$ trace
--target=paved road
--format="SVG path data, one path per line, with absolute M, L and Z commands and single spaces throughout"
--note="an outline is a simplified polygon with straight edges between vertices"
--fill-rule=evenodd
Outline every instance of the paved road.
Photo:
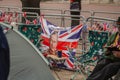
M 120 12 L 120 5 L 108 4 L 82 4 L 82 10 L 85 11 L 93 11 L 91 10 L 98 11 L 105 11 L 116 12 Z M 70 7 L 69 2 L 41 2 L 40 6 L 42 7 L 40 8 L 44 8 L 55 9 L 65 10 L 69 9 L 69 5 Z M 14 7 L 12 6 L 17 7 L 21 7 L 21 3 L 20 0 L 4 0 L 0 1 L 0 6 L 9 6 Z M 104 14 L 104 15 L 108 16 L 105 14 Z M 111 17 L 110 15 L 109 17 Z M 119 15 L 120 17 L 120 14 Z
M 53 11 L 52 10 L 41 10 L 41 13 L 44 14 L 50 14 L 48 13 L 52 14 L 50 13 L 55 14 L 61 14 L 59 13 L 61 12 L 56 10 L 60 10 L 64 11 L 69 9 L 69 5 L 70 6 L 68 1 L 64 1 L 66 2 L 41 2 L 40 6 L 41 8 L 42 9 L 58 9 Z M 104 11 L 113 12 L 118 12 L 120 13 L 120 5 L 108 4 L 82 4 L 82 11 L 101 11 L 106 12 Z M 16 7 L 20 7 L 21 9 L 21 4 L 20 0 L 3 0 L 1 1 L 0 2 L 0 6 L 5 6 Z M 120 16 L 120 14 L 111 14 L 100 13 L 96 13 L 95 16 L 97 16 L 107 18 L 117 19 L 118 16 Z M 55 20 L 51 19 L 50 20 L 51 22 L 57 25 L 61 26 L 61 24 L 60 20 L 53 21 Z M 92 15 L 90 14 L 92 13 L 86 13 L 82 12 L 81 15 L 82 15 L 86 18 Z M 69 10 L 68 12 L 65 13 L 68 14 L 69 14 Z M 68 23 L 70 22 L 65 21 Z M 68 26 L 70 25 L 65 25 Z

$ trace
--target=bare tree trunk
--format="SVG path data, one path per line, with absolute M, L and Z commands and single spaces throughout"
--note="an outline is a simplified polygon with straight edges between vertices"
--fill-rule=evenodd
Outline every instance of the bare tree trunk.
M 81 6 L 81 0 L 70 0 L 70 10 L 78 10 L 76 11 L 71 11 L 70 13 L 71 15 L 80 16 Z M 75 26 L 80 24 L 80 20 L 79 22 L 80 17 L 71 17 L 72 21 L 71 19 L 71 26 Z M 75 19 L 76 19 L 76 20 L 75 21 Z
M 22 9 L 23 7 L 22 11 L 25 12 L 33 12 L 38 13 L 39 16 L 40 14 L 40 9 L 24 9 L 24 7 L 36 8 L 40 8 L 40 1 L 42 0 L 21 0 L 22 4 Z M 27 18 L 31 20 L 29 21 L 32 21 L 36 18 Z M 33 15 L 28 15 L 31 16 L 35 16 Z M 23 18 L 22 21 L 24 22 Z
M 109 0 L 110 4 L 111 3 L 115 2 L 113 0 Z

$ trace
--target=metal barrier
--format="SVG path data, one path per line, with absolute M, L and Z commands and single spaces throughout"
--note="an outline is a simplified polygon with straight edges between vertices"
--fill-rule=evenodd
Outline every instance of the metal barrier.
M 30 10 L 40 10 L 41 13 L 41 15 L 45 15 L 45 16 L 48 15 L 48 14 L 45 13 L 54 14 L 55 16 L 56 14 L 63 14 L 63 11 L 59 9 L 47 9 L 47 8 L 29 8 L 29 7 L 23 7 L 22 9 L 30 9 Z M 61 22 L 60 26 L 62 26 L 62 18 L 60 22 Z M 54 18 L 59 19 L 54 16 Z M 60 17 L 60 16 L 57 16 Z M 53 17 L 53 16 L 52 17 Z M 59 18 L 60 19 L 60 18 Z M 59 22 L 59 21 L 58 22 Z
M 106 17 L 107 18 L 108 17 L 108 18 L 112 18 L 115 19 L 120 16 L 120 12 L 110 12 L 110 11 L 93 11 L 93 13 L 92 16 L 98 16 L 96 14 L 101 14 L 101 15 L 98 15 L 102 17 Z M 104 14 L 109 14 L 110 15 L 104 16 Z M 102 15 L 103 14 L 103 15 Z M 110 16 L 111 15 L 111 16 Z
M 61 22 L 60 26 L 65 26 L 65 20 L 64 16 L 62 16 L 60 17 L 60 15 L 68 15 L 66 14 L 65 13 L 65 11 L 58 9 L 49 9 L 37 8 L 33 8 L 29 7 L 31 8 L 27 7 L 20 8 L 8 6 L 2 6 L 4 7 L 0 7 L 1 9 L 4 8 L 5 10 L 4 9 L 5 13 L 7 11 L 17 11 L 15 12 L 19 11 L 17 12 L 22 12 L 22 9 L 40 9 L 41 13 L 42 14 L 47 15 L 49 14 L 45 14 L 48 12 L 50 15 L 50 13 L 56 15 L 57 13 L 59 16 L 60 18 L 59 19 L 61 18 Z M 72 17 L 72 16 L 70 16 L 69 14 L 69 17 Z M 76 16 L 77 17 L 81 17 L 80 16 Z M 73 17 L 76 17 L 75 16 L 74 15 Z M 86 12 L 88 11 L 83 11 Z M 67 17 L 66 19 L 68 19 Z M 70 18 L 69 20 L 71 20 Z M 78 20 L 77 18 L 76 20 Z M 60 14 L 58 14 L 58 13 L 59 13 Z M 55 16 L 54 15 L 54 17 L 55 17 Z M 70 23 L 70 22 L 69 21 L 69 23 Z
M 83 11 L 83 10 L 65 10 L 63 11 L 64 14 L 69 14 L 70 15 L 70 12 L 80 12 L 80 15 L 84 15 L 85 18 L 86 18 L 93 15 L 93 12 L 92 11 Z M 80 18 L 78 14 L 76 17 L 78 16 L 78 18 Z M 84 14 L 87 14 L 87 16 L 85 16 Z M 74 19 L 71 19 L 71 20 L 74 20 Z M 79 20 L 79 19 L 76 19 Z M 83 14 L 83 13 L 85 13 Z M 69 12 L 69 13 L 68 13 Z
M 73 11 L 76 12 L 81 12 L 81 14 L 82 16 L 82 13 L 86 13 L 91 14 L 88 16 L 92 16 L 93 15 L 93 11 L 89 11 L 79 10 L 64 10 L 63 12 L 65 15 L 68 11 L 69 13 Z
M 91 22 L 91 27 L 92 26 L 95 19 L 100 20 L 108 21 L 112 21 L 115 22 L 116 20 L 117 19 L 106 18 L 93 16 L 91 16 L 87 18 L 86 21 L 86 22 L 90 22 L 89 21 Z M 90 20 L 91 18 L 91 21 Z
M 109 21 L 114 23 L 115 22 L 117 21 L 115 19 L 107 18 L 100 17 L 90 16 L 92 17 L 88 17 L 86 20 L 86 23 L 84 24 L 88 25 L 87 26 L 87 27 L 91 27 L 93 26 L 93 23 L 92 24 L 89 25 L 91 26 L 89 26 L 87 23 L 89 23 L 90 21 L 91 24 L 91 20 L 92 20 L 92 22 L 94 21 L 93 20 L 96 21 L 94 20 L 99 20 L 101 23 L 101 19 L 103 21 Z M 86 32 L 82 34 L 84 35 L 82 36 L 86 36 L 84 37 L 83 38 L 83 45 L 82 43 L 83 49 L 82 47 L 83 51 L 86 51 L 86 49 L 88 41 L 87 42 L 88 38 L 87 40 L 88 33 Z M 103 27 L 102 25 L 101 27 Z M 111 22 L 111 24 L 112 24 L 112 23 Z
M 58 13 L 61 14 L 63 13 L 63 10 L 59 9 L 51 9 L 47 8 L 49 9 L 45 8 L 38 8 L 26 7 L 21 8 L 24 9 L 28 9 L 32 10 L 30 9 L 35 10 L 39 10 L 44 13 L 41 14 L 45 14 L 44 11 L 50 11 L 49 13 L 53 12 L 52 11 L 56 12 L 60 12 Z
M 70 15 L 70 13 L 71 11 L 80 12 L 82 13 L 80 14 L 85 16 L 84 17 L 88 18 L 90 16 L 96 16 L 97 14 L 101 14 L 98 16 L 105 17 L 104 14 L 110 14 L 106 16 L 109 18 L 111 18 L 115 19 L 119 16 L 120 12 L 116 12 L 102 11 L 93 11 L 95 10 L 90 11 L 86 11 L 80 10 L 82 11 L 78 10 L 68 10 L 54 9 L 46 8 L 47 9 L 43 8 L 30 8 L 32 7 L 28 8 L 30 7 L 25 7 L 21 8 L 8 6 L 0 6 L 0 9 L 5 9 L 2 11 L 17 11 L 15 12 L 20 11 L 22 11 L 22 9 L 34 9 L 34 10 L 38 9 L 42 12 L 40 13 L 46 15 L 49 15 L 45 13 L 47 13 L 56 15 L 57 14 L 61 15 L 59 14 L 64 15 Z M 61 22 L 60 26 L 65 26 L 65 22 L 68 21 L 64 19 L 66 18 L 61 16 L 60 19 L 61 17 Z M 91 25 L 94 21 L 91 20 Z M 87 13 L 87 17 L 85 14 Z M 78 16 L 80 15 L 76 16 L 76 17 L 80 17 Z M 71 17 L 74 15 L 69 16 Z M 78 19 L 77 19 L 75 20 L 80 20 Z M 67 13 L 68 11 L 69 13 Z M 110 16 L 111 15 L 113 16 Z
M 80 10 L 82 11 L 78 10 L 65 10 L 64 13 L 65 15 L 68 11 L 70 14 L 71 11 L 80 12 L 81 12 L 81 15 L 84 15 L 84 17 L 89 18 L 90 15 L 91 16 L 97 16 L 95 15 L 99 14 L 99 16 L 108 18 L 117 19 L 118 16 L 119 18 L 120 12 L 116 12 L 102 11 L 97 11 L 91 10 L 93 11 L 84 11 Z M 89 13 L 89 16 L 87 15 L 86 17 L 83 13 Z M 94 20 L 91 20 L 91 24 L 93 24 Z M 109 14 L 105 16 L 104 15 L 104 14 Z M 111 15 L 111 16 L 110 17 L 110 15 Z
M 3 22 L 7 23 L 16 22 L 20 23 L 22 19 L 23 16 L 26 20 L 27 18 L 28 17 L 35 17 L 37 20 L 39 17 L 40 16 L 36 13 L 31 12 L 27 12 L 15 11 L 7 11 L 3 12 L 1 9 L 1 11 L 4 16 L 0 16 L 3 18 Z M 35 16 L 25 16 L 28 14 L 33 14 Z
M 52 17 L 56 18 L 54 17 L 62 19 L 61 20 L 61 27 L 68 27 L 64 25 L 66 24 L 64 23 L 65 21 L 65 19 L 71 20 L 70 17 L 80 17 L 82 22 L 83 22 L 84 25 L 85 21 L 85 17 L 81 15 L 79 16 L 73 15 L 61 14 L 47 14 L 43 15 L 46 17 L 50 17 L 54 18 Z M 78 20 L 77 18 L 76 20 Z
M 53 13 L 53 12 L 61 14 L 63 13 L 63 10 L 59 9 L 51 9 L 47 8 L 49 9 L 45 8 L 40 8 L 28 7 L 19 8 L 19 7 L 6 6 L 0 6 L 0 10 L 7 11 L 22 11 L 22 9 L 26 9 L 35 10 L 39 10 L 44 13 L 41 14 L 43 14 L 47 13 L 43 11 L 48 11 L 48 13 Z
M 17 7 L 7 6 L 0 6 L 0 10 L 5 11 L 21 11 L 21 8 Z

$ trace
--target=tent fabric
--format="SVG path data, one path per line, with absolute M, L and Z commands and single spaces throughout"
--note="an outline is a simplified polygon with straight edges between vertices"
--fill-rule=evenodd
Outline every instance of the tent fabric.
M 55 80 L 55 79 L 52 74 L 48 66 L 45 62 L 40 55 L 39 56 L 36 50 L 35 52 L 35 49 L 24 39 L 18 34 L 12 30 L 11 30 L 7 33 L 6 37 L 7 36 L 8 41 L 10 48 L 10 72 L 8 80 Z

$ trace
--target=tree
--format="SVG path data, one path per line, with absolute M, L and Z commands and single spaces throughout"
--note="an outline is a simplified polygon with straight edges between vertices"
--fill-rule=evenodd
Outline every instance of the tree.
M 22 4 L 22 8 L 23 8 L 22 11 L 25 12 L 34 12 L 38 13 L 39 16 L 40 14 L 40 9 L 26 9 L 23 7 L 35 8 L 40 8 L 40 1 L 42 0 L 21 0 Z M 29 18 L 31 21 L 35 19 L 33 18 Z M 28 16 L 33 16 L 31 15 L 30 15 Z M 22 18 L 22 20 L 23 20 L 23 19 Z
M 114 0 L 109 0 L 110 3 L 114 3 Z
M 81 0 L 70 0 L 70 11 L 71 9 L 70 13 L 71 15 L 80 16 L 81 6 Z M 71 19 L 71 26 L 75 26 L 80 24 L 80 20 L 79 22 L 80 17 L 71 17 L 72 21 Z M 77 11 L 72 11 L 72 10 L 76 10 Z M 75 21 L 75 19 L 76 19 L 76 20 Z

